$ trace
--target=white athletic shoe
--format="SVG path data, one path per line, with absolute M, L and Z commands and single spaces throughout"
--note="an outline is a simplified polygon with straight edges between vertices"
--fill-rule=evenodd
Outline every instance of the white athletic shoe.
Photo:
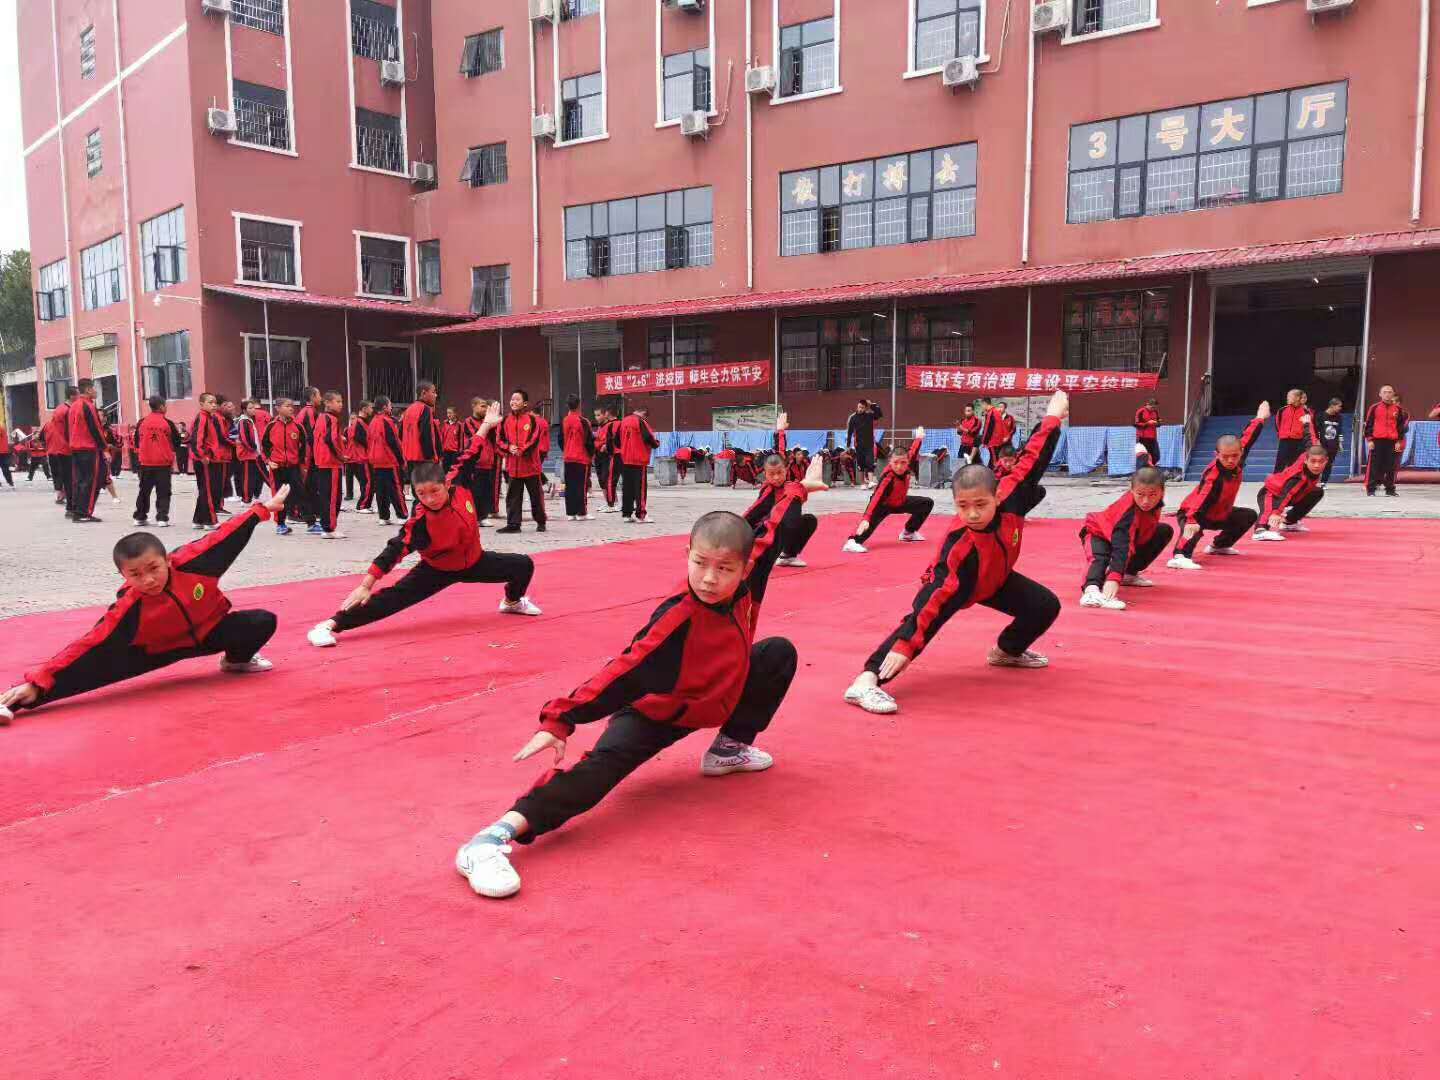
M 896 713 L 899 705 L 889 693 L 878 687 L 869 687 L 859 690 L 851 687 L 844 693 L 844 701 L 857 706 L 870 713 L 886 715 Z
M 842 552 L 849 553 L 867 553 L 867 549 L 856 540 L 852 538 L 846 541 L 842 547 Z
M 1226 556 L 1235 556 L 1241 554 L 1234 546 L 1221 548 L 1216 547 L 1212 544 L 1208 544 L 1205 549 L 1205 553 L 1209 555 Z
M 472 841 L 460 847 L 456 853 L 455 863 L 457 871 L 467 879 L 473 891 L 479 895 L 491 898 L 504 898 L 519 892 L 521 879 L 506 856 L 513 850 L 511 845 Z
M 1146 588 L 1154 587 L 1154 581 L 1137 574 L 1125 574 L 1122 579 L 1122 586 Z
M 162 519 L 154 522 L 154 526 L 158 528 L 167 528 L 171 527 L 171 521 Z
M 256 653 L 250 660 L 243 662 L 232 662 L 222 656 L 220 663 L 220 671 L 228 673 L 257 673 L 271 670 L 273 666 L 271 662 Z
M 144 528 L 149 527 L 150 523 L 147 519 L 139 519 L 134 521 L 135 525 L 140 528 Z
M 775 565 L 780 566 L 802 568 L 808 565 L 803 559 L 797 556 L 781 556 L 777 558 Z
M 357 508 L 355 512 L 363 514 L 367 514 L 374 515 L 376 512 L 372 506 L 367 508 Z
M 922 542 L 926 539 L 923 535 L 917 532 L 902 531 L 899 536 L 899 540 L 903 542 Z
M 987 661 L 991 666 L 1012 667 L 1034 669 L 1047 667 L 1049 662 L 1047 657 L 1027 649 L 1018 657 L 1012 656 L 997 647 L 992 647 L 987 656 Z
M 1080 602 L 1082 607 L 1112 610 L 1124 610 L 1127 606 L 1125 602 L 1118 599 L 1106 597 L 1098 587 L 1089 584 L 1084 590 Z
M 634 524 L 645 525 L 655 524 L 655 519 L 648 516 L 644 517 L 637 517 L 633 521 Z
M 616 513 L 620 512 L 620 508 L 616 506 L 608 506 L 608 505 L 600 509 L 600 513 Z
M 1286 539 L 1281 533 L 1267 529 L 1261 529 L 1255 533 L 1254 538 L 1256 541 L 1267 542 L 1284 542 Z
M 567 515 L 567 520 L 572 522 L 578 520 L 577 515 Z
M 322 538 L 330 540 L 341 539 L 345 538 L 346 534 L 338 531 L 326 532 L 322 534 Z
M 113 496 L 111 502 L 112 500 L 112 505 L 118 506 L 123 504 L 123 500 L 118 496 Z
M 1166 563 L 1167 567 L 1172 569 L 1199 570 L 1203 569 L 1202 565 L 1187 556 L 1177 554 Z
M 703 756 L 701 771 L 704 776 L 719 776 L 737 772 L 757 772 L 769 769 L 774 763 L 772 756 L 761 749 L 721 736 Z
M 584 515 L 575 516 L 574 520 L 579 521 L 591 521 L 596 520 L 596 515 L 586 514 Z
M 630 516 L 622 516 L 622 521 L 627 524 L 634 524 L 635 522 L 634 518 Z
M 194 523 L 191 528 L 196 531 L 203 531 L 208 527 L 202 523 Z
M 503 614 L 514 614 L 532 616 L 538 616 L 542 614 L 542 610 L 527 596 L 513 602 L 502 599 L 497 610 Z
M 323 648 L 334 647 L 339 643 L 332 628 L 322 622 L 313 628 L 307 633 L 307 641 L 313 646 Z
M 1311 530 L 1302 523 L 1288 523 L 1281 526 L 1281 531 L 1289 533 L 1309 533 Z
M 6 706 L 0 705 L 0 726 L 8 726 L 14 718 L 14 714 L 12 710 Z

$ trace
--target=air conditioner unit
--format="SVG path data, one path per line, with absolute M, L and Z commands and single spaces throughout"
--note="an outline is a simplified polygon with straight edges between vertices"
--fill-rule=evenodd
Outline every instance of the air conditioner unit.
M 776 88 L 776 80 L 774 68 L 770 66 L 759 66 L 747 68 L 745 76 L 745 89 L 747 93 L 768 93 L 773 94 Z
M 207 122 L 209 130 L 212 134 L 232 134 L 238 131 L 237 121 L 234 113 L 217 107 L 207 109 Z
M 403 61 L 397 60 L 382 60 L 380 66 L 381 83 L 385 85 L 404 85 L 406 81 L 406 75 Z
M 201 0 L 201 5 L 202 13 L 217 15 L 224 17 L 229 17 L 232 13 L 231 0 Z
M 704 0 L 666 0 L 667 6 L 671 6 L 681 11 L 685 11 L 698 13 L 704 9 Z
M 557 132 L 556 118 L 551 114 L 544 113 L 532 116 L 532 136 L 537 139 L 541 138 L 555 140 Z
M 1352 6 L 1355 0 L 1307 0 L 1306 6 L 1309 13 L 1316 14 L 1336 11 Z
M 681 128 L 682 134 L 688 137 L 708 137 L 709 124 L 707 114 L 702 111 L 693 111 L 682 114 L 681 121 Z
M 1032 9 L 1032 31 L 1037 34 L 1066 29 L 1069 24 L 1071 10 L 1069 0 L 1037 0 Z
M 436 166 L 432 163 L 414 160 L 411 164 L 411 180 L 416 183 L 434 183 L 436 179 Z
M 546 21 L 555 22 L 557 18 L 557 0 L 530 0 L 529 7 L 531 21 Z
M 976 56 L 966 55 L 951 59 L 945 63 L 942 73 L 943 86 L 955 88 L 969 86 L 973 89 L 978 84 L 980 77 Z

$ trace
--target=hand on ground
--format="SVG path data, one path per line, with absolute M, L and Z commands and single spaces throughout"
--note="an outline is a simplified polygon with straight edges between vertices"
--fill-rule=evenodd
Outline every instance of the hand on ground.
M 899 652 L 891 651 L 886 655 L 879 672 L 879 678 L 883 681 L 892 679 L 899 675 L 908 666 L 910 659 Z
M 340 607 L 343 612 L 368 604 L 372 594 L 371 587 L 363 584 L 354 589 L 346 598 Z
M 555 754 L 555 762 L 557 766 L 563 759 L 566 747 L 566 741 L 561 739 L 547 731 L 537 731 L 514 757 L 514 761 L 522 761 L 547 748 L 554 748 Z
M 13 687 L 0 696 L 0 704 L 8 708 L 18 705 L 32 705 L 38 700 L 40 692 L 38 687 L 32 683 L 26 682 Z

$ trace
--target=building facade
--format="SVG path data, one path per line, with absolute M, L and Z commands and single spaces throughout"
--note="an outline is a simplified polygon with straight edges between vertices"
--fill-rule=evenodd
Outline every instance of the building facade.
M 857 398 L 877 399 L 899 425 L 953 422 L 962 396 L 905 390 L 908 365 L 1061 370 L 1081 377 L 1155 372 L 1167 423 L 1247 410 L 1295 385 L 1354 407 L 1387 381 L 1402 389 L 1414 414 L 1440 399 L 1440 368 L 1430 356 L 1440 251 L 1440 179 L 1429 67 L 1437 48 L 1424 2 L 1360 0 L 1312 15 L 1309 0 L 1075 0 L 1032 5 L 1031 0 L 506 0 L 315 0 L 21 0 L 22 86 L 38 321 L 36 385 L 46 407 L 65 379 L 95 374 L 128 423 L 146 393 L 165 392 L 183 417 L 199 388 L 268 398 L 309 384 L 406 400 L 417 377 L 434 377 L 452 404 L 522 385 L 548 408 L 572 392 L 593 401 L 597 375 L 627 369 L 769 361 L 766 386 L 645 394 L 658 428 L 710 429 L 719 409 L 780 403 L 798 428 L 842 427 Z M 1146 393 L 1080 395 L 1077 423 L 1125 423 Z

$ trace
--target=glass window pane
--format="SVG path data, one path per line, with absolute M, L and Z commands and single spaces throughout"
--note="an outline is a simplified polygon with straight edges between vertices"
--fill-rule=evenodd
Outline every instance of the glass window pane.
M 665 224 L 665 197 L 662 193 L 640 197 L 637 201 L 637 228 L 644 230 L 662 228 Z
M 1125 117 L 1119 121 L 1119 141 L 1118 150 L 1120 162 L 1125 164 L 1141 162 L 1146 159 L 1146 140 L 1148 123 L 1146 115 Z
M 669 76 L 683 74 L 693 70 L 693 58 L 690 52 L 669 55 L 664 58 L 664 75 Z
M 1258 98 L 1256 108 L 1255 140 L 1260 143 L 1279 142 L 1285 138 L 1288 95 L 1282 92 L 1264 95 Z
M 684 191 L 674 191 L 666 193 L 666 225 L 684 225 Z
M 819 171 L 820 206 L 837 206 L 840 201 L 840 170 L 838 166 L 830 166 Z
M 1341 190 L 1343 173 L 1344 135 L 1337 135 L 1323 138 L 1290 143 L 1287 149 L 1285 195 L 1290 198 L 1333 193 Z
M 1149 117 L 1148 154 L 1149 159 L 1167 159 L 1195 152 L 1197 144 L 1197 127 L 1199 120 L 1198 106 L 1151 113 Z
M 803 43 L 809 45 L 833 39 L 833 18 L 824 18 L 803 25 Z
M 1194 157 L 1185 157 L 1170 161 L 1152 161 L 1148 166 L 1145 203 L 1147 216 L 1187 211 L 1194 208 L 1196 161 Z
M 1251 145 L 1254 125 L 1254 102 L 1252 98 L 1239 98 L 1205 105 L 1201 111 L 1200 150 L 1226 150 Z
M 818 170 L 807 170 L 799 172 L 785 173 L 781 175 L 781 208 L 785 211 L 817 206 L 818 190 Z
M 633 232 L 636 227 L 636 200 L 632 198 L 612 201 L 609 205 L 609 228 L 612 233 Z
M 1249 195 L 1251 153 L 1248 148 L 1200 155 L 1197 191 L 1198 205 L 1208 208 L 1238 202 L 1248 201 Z
M 607 234 L 610 230 L 609 225 L 608 203 L 598 203 L 591 206 L 591 219 L 592 235 L 599 236 Z
M 1254 194 L 1257 199 L 1277 198 L 1281 193 L 1281 171 L 1282 149 L 1277 146 L 1262 149 L 1257 152 L 1255 166 Z
M 907 155 L 883 159 L 878 162 L 877 196 L 902 195 L 908 193 L 908 182 L 909 164 Z
M 909 154 L 909 171 L 908 180 L 912 191 L 926 191 L 930 189 L 931 183 L 931 155 L 930 150 Z
M 710 187 L 686 189 L 684 193 L 684 222 L 688 225 L 711 222 L 713 218 L 712 191 Z
M 1117 150 L 1117 121 L 1105 121 L 1072 127 L 1071 131 L 1069 163 L 1072 170 L 1095 168 L 1113 164 Z
M 1338 82 L 1296 90 L 1290 93 L 1289 116 L 1289 137 L 1293 139 L 1342 132 L 1346 127 L 1347 83 Z
M 1109 220 L 1113 217 L 1115 174 L 1111 168 L 1070 173 L 1067 221 L 1071 223 L 1082 223 Z
M 908 234 L 907 226 L 909 209 L 908 200 L 904 198 L 879 201 L 875 205 L 875 246 L 901 244 L 907 242 Z
M 842 202 L 847 203 L 862 200 L 870 200 L 874 195 L 874 161 L 864 161 L 845 165 L 840 169 L 842 190 L 841 195 Z
M 819 214 L 817 210 L 788 212 L 782 215 L 782 244 L 781 253 L 786 256 L 818 253 L 819 245 Z
M 871 247 L 873 242 L 872 202 L 858 202 L 846 205 L 842 210 L 841 245 L 842 249 L 853 249 Z
M 933 208 L 932 235 L 936 238 L 971 236 L 975 231 L 975 190 L 970 188 L 935 193 L 933 197 Z

